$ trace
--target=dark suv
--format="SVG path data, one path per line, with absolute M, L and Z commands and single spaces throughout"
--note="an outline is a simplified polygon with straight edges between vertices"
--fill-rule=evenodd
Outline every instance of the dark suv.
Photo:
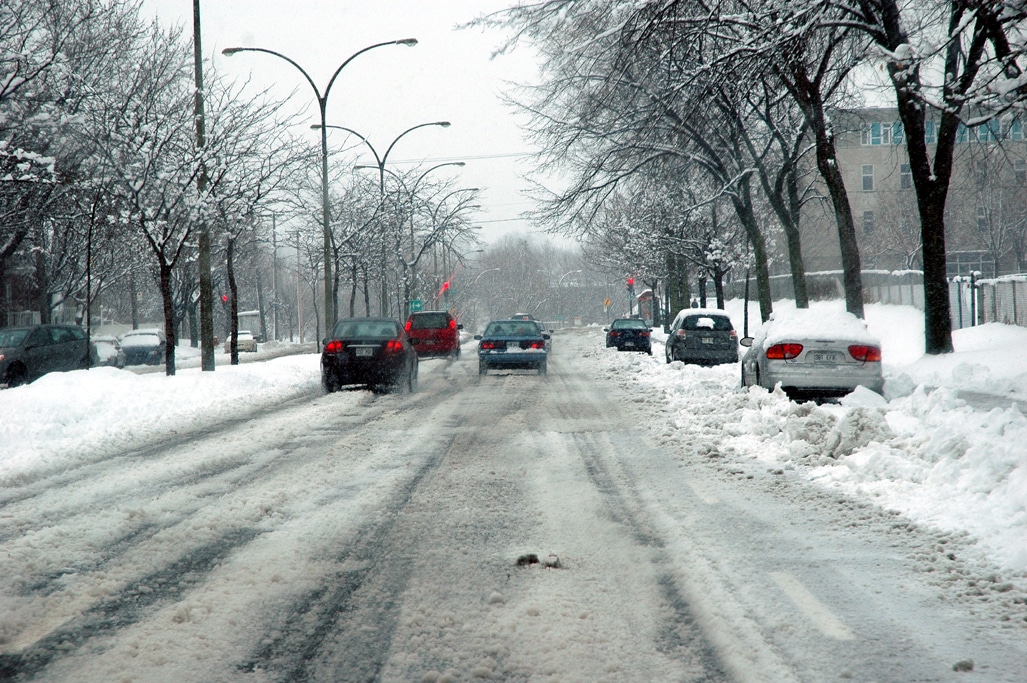
M 425 311 L 412 313 L 406 321 L 405 330 L 419 358 L 424 358 L 450 356 L 455 358 L 460 356 L 460 349 L 459 330 L 463 329 L 463 325 L 457 323 L 450 313 L 443 311 Z
M 30 382 L 50 372 L 88 368 L 91 360 L 96 361 L 96 353 L 89 343 L 84 329 L 71 325 L 54 325 L 42 324 L 31 326 L 0 328 L 0 382 L 12 387 Z
M 666 362 L 670 363 L 675 360 L 702 365 L 712 365 L 737 362 L 739 358 L 738 351 L 738 338 L 730 319 L 722 310 L 693 308 L 680 311 L 671 324 L 665 346 Z

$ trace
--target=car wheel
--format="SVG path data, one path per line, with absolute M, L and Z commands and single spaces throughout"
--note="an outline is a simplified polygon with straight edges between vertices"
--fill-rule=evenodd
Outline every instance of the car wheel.
M 653 352 L 651 346 L 646 350 L 646 351 L 649 356 L 653 356 Z
M 673 359 L 672 356 L 673 354 L 672 350 L 672 346 L 669 342 L 665 346 L 665 355 L 666 363 L 669 364 L 671 363 Z
M 8 369 L 6 376 L 6 383 L 9 388 L 19 386 L 27 383 L 27 373 L 25 368 L 20 365 L 15 365 Z
M 479 362 L 479 375 L 486 375 L 487 373 L 487 366 L 484 362 L 480 361 Z
M 539 375 L 547 375 L 547 363 L 546 361 L 542 361 L 539 365 L 538 370 Z
M 322 387 L 326 393 L 332 393 L 338 390 L 339 386 L 337 380 L 334 378 L 322 373 Z
M 413 393 L 417 390 L 418 382 L 418 367 L 416 363 L 415 363 L 411 372 L 408 376 L 407 388 L 409 393 Z

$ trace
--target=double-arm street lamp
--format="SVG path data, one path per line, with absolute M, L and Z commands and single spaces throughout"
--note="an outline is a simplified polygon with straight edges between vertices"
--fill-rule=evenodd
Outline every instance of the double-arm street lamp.
M 391 152 L 400 139 L 409 133 L 420 128 L 436 126 L 437 127 L 447 128 L 451 125 L 449 121 L 437 121 L 418 124 L 405 130 L 395 137 L 381 156 L 366 137 L 357 131 L 343 126 L 323 124 L 310 126 L 314 129 L 321 128 L 323 139 L 328 128 L 337 129 L 354 135 L 361 140 L 366 147 L 370 150 L 376 161 L 376 166 L 357 166 L 356 169 L 365 169 L 369 168 L 376 169 L 379 175 L 379 217 L 383 214 L 385 199 L 385 182 L 384 178 L 386 171 L 385 165 Z M 383 277 L 382 282 L 380 307 L 382 315 L 386 315 L 388 306 L 387 278 Z M 463 166 L 463 161 L 458 163 Z M 398 179 L 399 175 L 393 174 Z
M 224 49 L 222 53 L 227 56 L 242 52 L 258 52 L 272 55 L 289 63 L 301 73 L 313 90 L 318 103 L 321 123 L 322 183 L 322 206 L 324 274 L 325 333 L 334 325 L 336 316 L 330 283 L 332 282 L 332 238 L 330 224 L 328 185 L 326 114 L 327 99 L 334 83 L 340 72 L 356 57 L 375 48 L 391 45 L 415 46 L 418 40 L 411 38 L 379 43 L 363 48 L 350 56 L 335 71 L 322 93 L 309 75 L 300 65 L 290 58 L 276 51 L 263 48 L 232 47 Z

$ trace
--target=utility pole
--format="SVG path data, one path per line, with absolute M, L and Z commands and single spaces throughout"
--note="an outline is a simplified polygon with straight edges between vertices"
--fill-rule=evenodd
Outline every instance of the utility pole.
M 278 341 L 278 308 L 279 304 L 278 295 L 277 275 L 278 269 L 277 246 L 276 233 L 276 214 L 272 213 L 272 233 L 273 255 L 272 281 L 273 297 L 272 303 L 273 315 L 273 330 L 272 334 L 275 341 Z
M 199 285 L 200 293 L 200 320 L 201 366 L 202 371 L 215 371 L 215 352 L 213 338 L 213 301 L 209 225 L 202 215 L 201 220 L 198 250 Z M 205 121 L 203 91 L 200 0 L 193 0 L 195 94 L 194 109 L 197 149 L 202 150 L 205 146 Z M 198 195 L 201 200 L 206 191 L 207 179 L 205 163 L 201 161 L 202 166 L 198 175 L 197 184 Z
M 303 325 L 302 302 L 301 277 L 300 270 L 301 261 L 300 254 L 300 245 L 299 232 L 295 232 L 296 244 L 296 288 L 298 340 L 301 345 L 303 342 Z

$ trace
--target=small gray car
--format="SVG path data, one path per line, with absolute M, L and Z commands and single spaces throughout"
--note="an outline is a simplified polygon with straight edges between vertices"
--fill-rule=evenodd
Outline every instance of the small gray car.
M 41 324 L 32 326 L 0 328 L 0 382 L 10 387 L 18 386 L 33 381 L 46 373 L 88 368 L 96 359 L 95 351 L 89 343 L 85 330 L 77 326 Z
M 881 362 L 881 342 L 868 332 L 865 322 L 846 312 L 802 309 L 773 314 L 754 336 L 743 338 L 740 343 L 748 349 L 741 362 L 741 384 L 742 388 L 757 385 L 772 391 L 778 384 L 791 399 L 804 398 L 822 399 L 843 396 L 861 385 L 881 394 L 884 384 Z

